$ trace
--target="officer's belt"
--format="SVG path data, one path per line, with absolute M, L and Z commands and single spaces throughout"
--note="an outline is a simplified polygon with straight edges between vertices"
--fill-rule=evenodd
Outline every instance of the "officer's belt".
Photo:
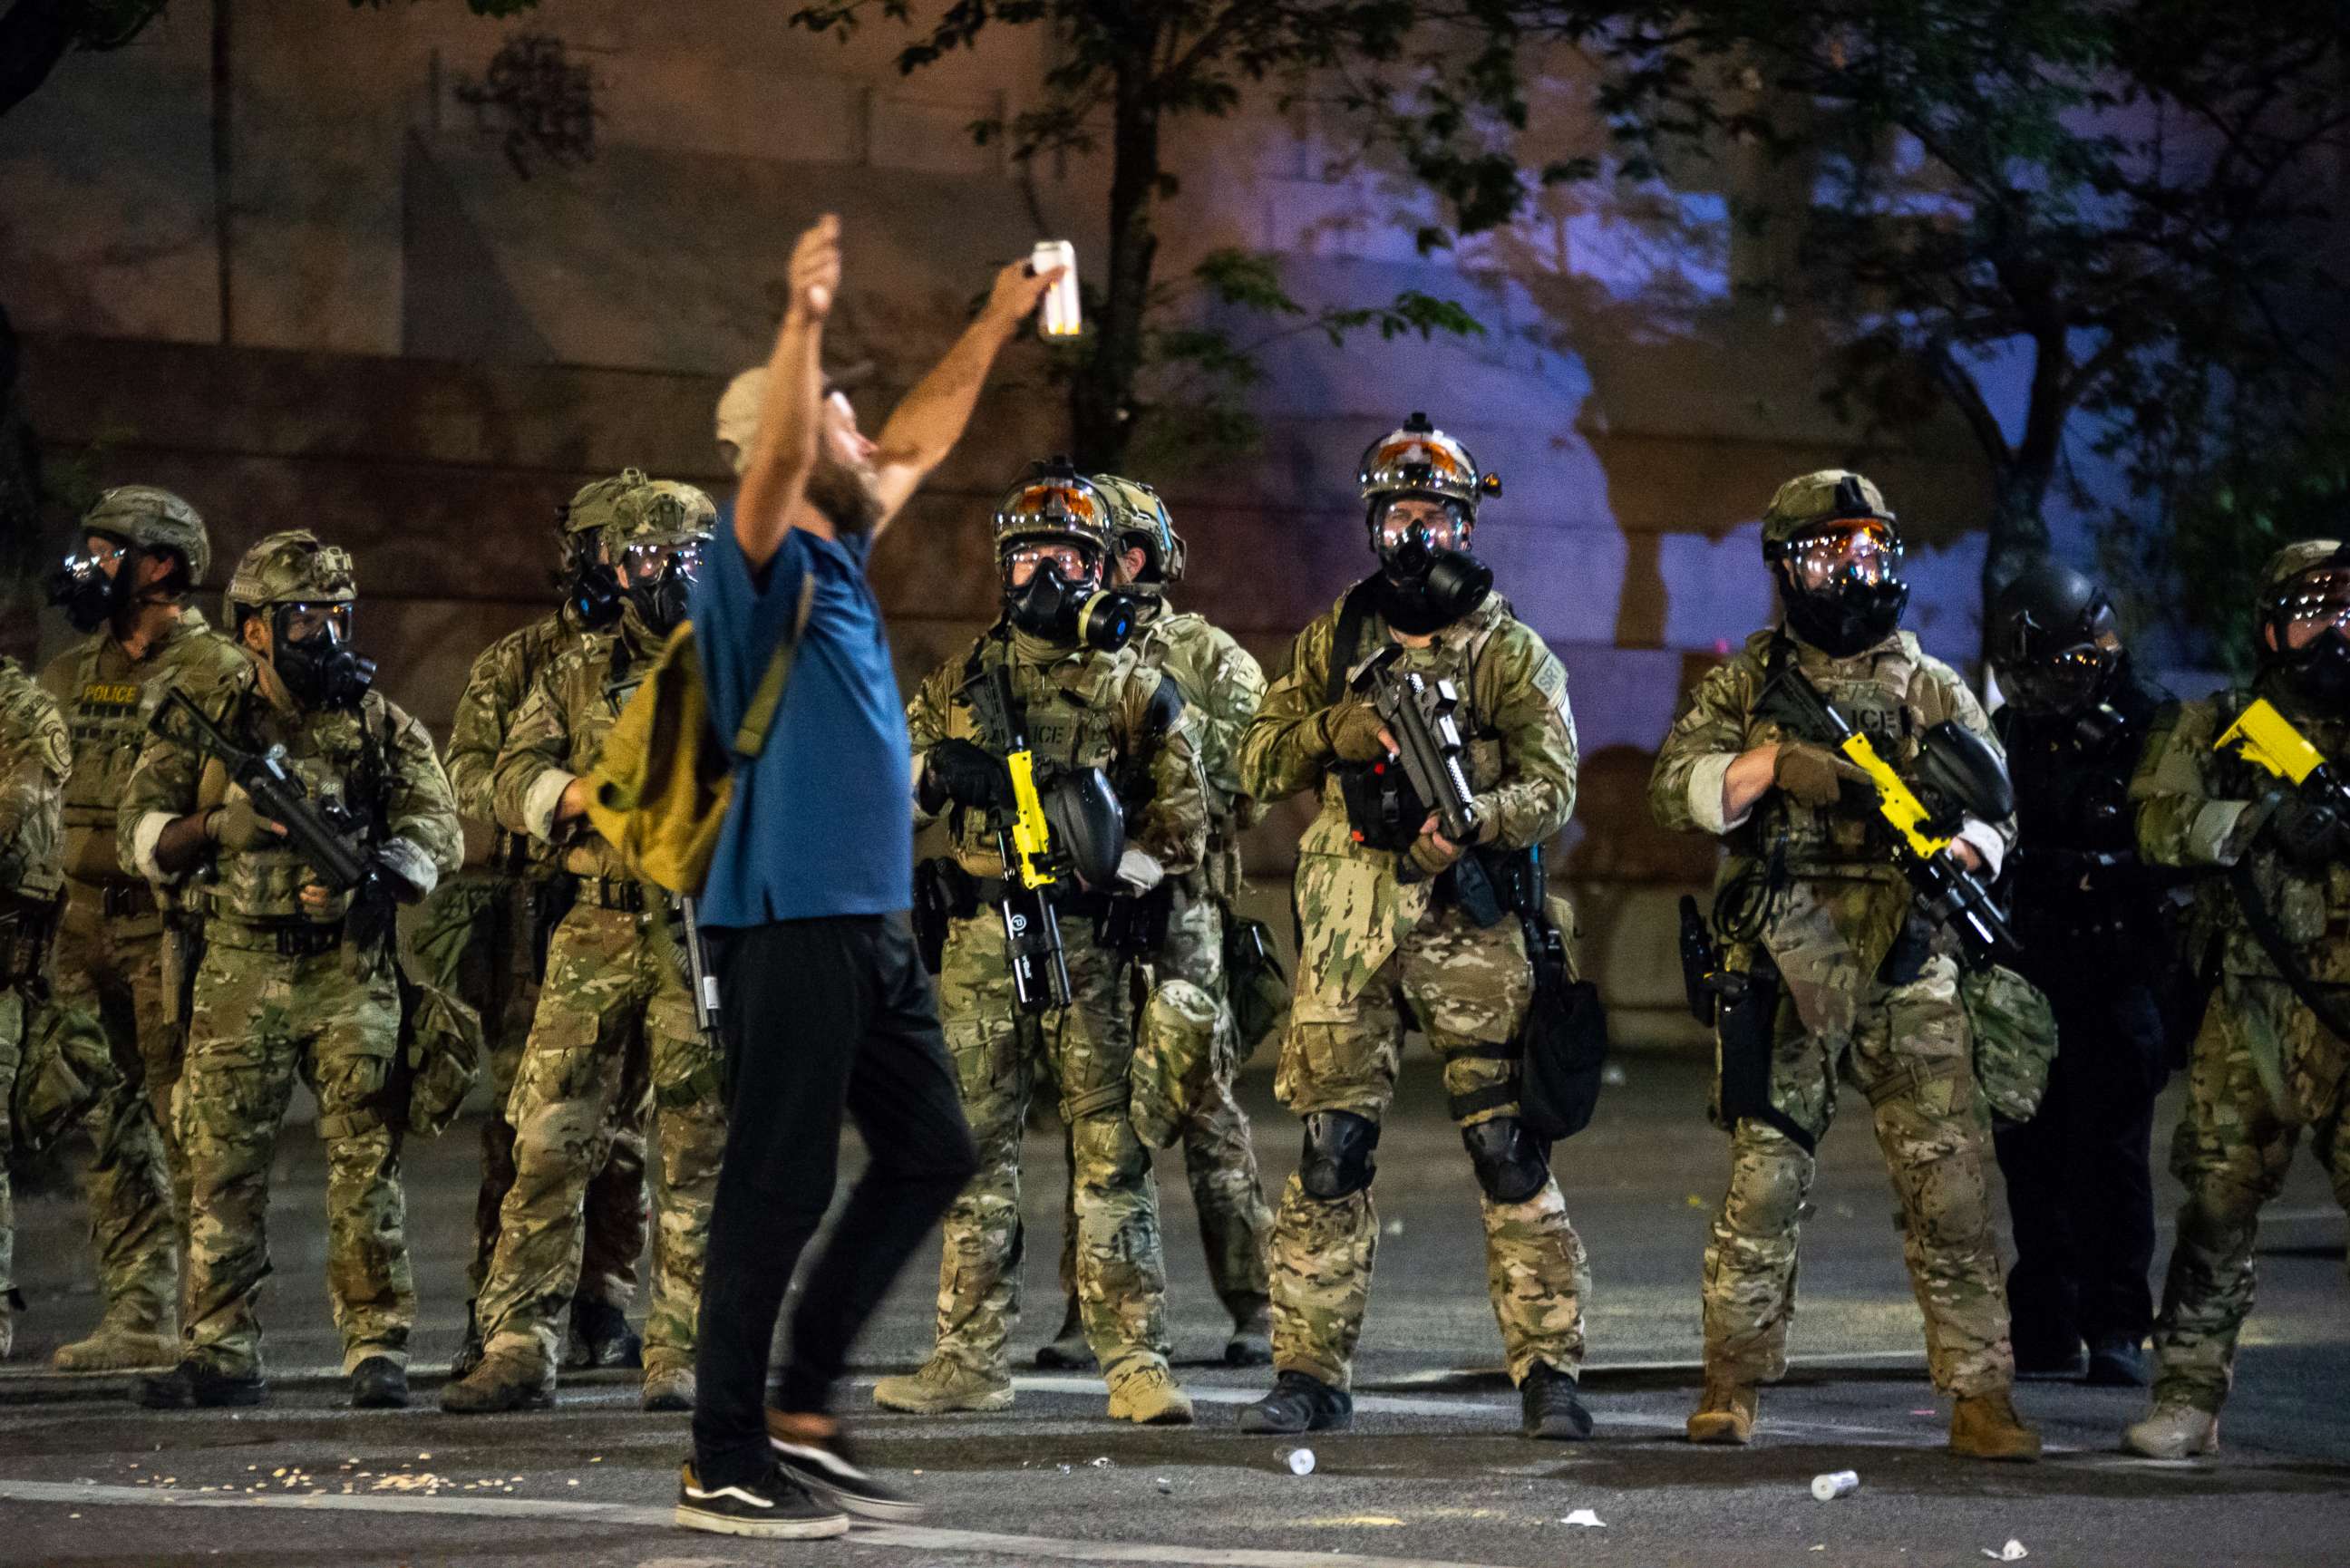
M 74 881 L 71 886 L 77 890 L 96 896 L 102 917 L 111 919 L 128 919 L 156 913 L 161 907 L 152 886 L 143 880 Z
M 636 913 L 644 912 L 649 906 L 649 894 L 644 885 L 629 879 L 582 876 L 571 873 L 559 873 L 553 880 L 568 878 L 577 897 L 606 910 Z
M 204 940 L 208 946 L 250 951 L 269 952 L 286 957 L 310 957 L 333 951 L 342 944 L 344 933 L 341 922 L 322 923 L 301 920 L 259 922 L 214 915 L 204 921 Z
M 1071 884 L 1071 890 L 1054 899 L 1055 912 L 1062 919 L 1073 917 L 1099 919 L 1109 914 L 1112 896 L 1096 891 L 1076 888 Z M 974 876 L 972 879 L 974 898 L 982 906 L 995 906 L 1023 888 L 1007 878 Z

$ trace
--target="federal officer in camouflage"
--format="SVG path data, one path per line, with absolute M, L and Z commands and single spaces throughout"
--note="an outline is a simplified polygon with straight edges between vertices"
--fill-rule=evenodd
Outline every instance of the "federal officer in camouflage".
M 47 947 L 56 928 L 59 898 L 63 895 L 64 793 L 72 766 L 67 725 L 56 702 L 11 659 L 0 658 L 0 1361 L 7 1358 L 14 1346 L 13 1201 L 7 1168 L 16 1136 L 11 1118 L 16 1082 L 36 1008 Z
M 513 720 L 493 778 L 496 819 L 504 829 L 553 846 L 574 899 L 550 940 L 546 978 L 506 1113 L 515 1130 L 515 1176 L 500 1211 L 497 1242 L 477 1304 L 485 1359 L 442 1392 L 442 1408 L 464 1414 L 549 1406 L 564 1349 L 564 1319 L 581 1284 L 585 1198 L 617 1139 L 642 1127 L 649 1105 L 658 1124 L 659 1163 L 651 1169 L 656 1223 L 654 1272 L 643 1344 L 642 1406 L 650 1410 L 691 1409 L 702 1260 L 724 1132 L 715 1047 L 698 1026 L 686 977 L 681 920 L 663 891 L 634 878 L 587 819 L 588 775 L 619 714 L 680 620 L 716 514 L 709 496 L 690 485 L 650 480 L 633 469 L 591 504 L 604 514 L 603 543 L 623 605 L 618 625 L 564 648 L 541 673 Z
M 1578 1396 L 1589 1270 L 1543 1146 L 1519 1116 L 1520 1033 L 1535 985 L 1518 919 L 1481 926 L 1461 907 L 1451 868 L 1466 854 L 1496 875 L 1538 887 L 1539 848 L 1564 827 L 1573 805 L 1577 752 L 1564 670 L 1536 633 L 1515 618 L 1468 547 L 1481 499 L 1500 490 L 1461 444 L 1417 414 L 1365 452 L 1357 479 L 1380 568 L 1300 634 L 1241 745 L 1239 776 L 1249 794 L 1269 803 L 1315 789 L 1322 808 L 1300 842 L 1295 898 L 1303 934 L 1290 1020 L 1275 1082 L 1276 1095 L 1305 1122 L 1301 1164 L 1281 1196 L 1270 1245 L 1275 1388 L 1241 1414 L 1243 1430 L 1278 1434 L 1345 1426 L 1351 1420 L 1350 1368 L 1368 1295 L 1378 1225 L 1370 1192 L 1380 1120 L 1392 1096 L 1404 1032 L 1416 1024 L 1441 1057 L 1448 1099 L 1481 1191 L 1491 1295 L 1528 1437 L 1580 1439 L 1592 1423 Z M 1434 814 L 1403 822 L 1373 808 L 1370 769 L 1393 750 L 1378 713 L 1349 684 L 1359 663 L 1396 645 L 1405 670 L 1457 686 L 1477 839 L 1455 845 L 1436 830 Z
M 174 1371 L 142 1381 L 136 1397 L 151 1407 L 258 1404 L 265 1392 L 258 1295 L 270 1269 L 265 1221 L 276 1142 L 297 1074 L 317 1096 L 328 1165 L 328 1280 L 355 1407 L 399 1407 L 407 1401 L 405 1368 L 415 1307 L 400 1169 L 406 1096 L 395 1076 L 401 1026 L 390 905 L 419 901 L 462 862 L 462 834 L 445 775 L 424 728 L 370 686 L 373 664 L 351 650 L 357 589 L 349 555 L 301 529 L 269 535 L 241 560 L 226 591 L 227 614 L 245 659 L 211 684 L 180 688 L 234 742 L 257 752 L 282 745 L 284 763 L 317 804 L 337 804 L 355 818 L 369 876 L 358 893 L 337 893 L 182 727 L 151 735 L 131 772 L 120 813 L 119 848 L 124 867 L 182 889 L 203 918 L 185 1069 L 173 1104 L 192 1177 L 184 1355 Z
M 946 812 L 954 854 L 925 870 L 951 890 L 940 979 L 941 1022 L 982 1166 L 946 1216 L 934 1354 L 915 1374 L 883 1379 L 875 1395 L 884 1407 L 921 1412 L 1003 1409 L 1013 1402 L 1005 1345 L 1020 1303 L 1019 1147 L 1032 1091 L 1051 1088 L 1071 1140 L 1077 1229 L 1076 1282 L 1086 1334 L 1109 1386 L 1108 1415 L 1142 1423 L 1188 1423 L 1192 1405 L 1167 1367 L 1163 1258 L 1149 1155 L 1128 1117 L 1134 1013 L 1125 988 L 1131 953 L 1114 946 L 1107 927 L 1124 912 L 1113 906 L 1199 866 L 1208 825 L 1192 716 L 1179 691 L 1128 647 L 1107 651 L 1080 629 L 1101 622 L 1111 543 L 1108 500 L 1066 465 L 1048 464 L 1009 493 L 993 516 L 1005 613 L 969 650 L 929 676 L 908 708 L 921 820 Z M 1007 669 L 1035 756 L 1049 767 L 1103 769 L 1126 806 L 1128 851 L 1115 887 L 1068 892 L 1058 906 L 1070 987 L 1068 1006 L 1029 1013 L 1017 1006 L 999 899 L 1005 873 L 990 818 L 1012 793 L 1003 756 L 983 746 L 964 687 L 985 670 Z
M 207 685 L 244 664 L 234 643 L 213 629 L 188 597 L 211 566 L 208 534 L 195 509 L 172 492 L 134 484 L 107 491 L 82 519 L 82 545 L 50 583 L 50 597 L 87 638 L 49 663 L 40 680 L 68 718 L 77 758 L 66 801 L 68 902 L 55 955 L 53 984 L 60 1003 L 86 1007 L 102 1022 L 120 1073 L 120 1084 L 101 1099 L 89 1127 L 98 1154 L 89 1172 L 89 1196 L 104 1312 L 95 1334 L 55 1351 L 59 1370 L 99 1371 L 176 1363 L 179 1353 L 181 1262 L 187 1222 L 187 1172 L 170 1109 L 184 1046 L 182 932 L 166 933 L 167 911 L 155 886 L 124 870 L 117 856 L 118 803 L 147 735 L 145 721 L 161 691 L 175 682 Z
M 1850 762 L 1822 746 L 1788 739 L 1756 706 L 1770 673 L 1790 660 L 1900 770 L 1914 763 L 1919 734 L 1948 719 L 1989 740 L 1989 722 L 1960 677 L 1897 626 L 1908 598 L 1895 519 L 1875 484 L 1856 473 L 1827 469 L 1783 484 L 1763 516 L 1762 542 L 1786 610 L 1783 624 L 1753 634 L 1740 653 L 1705 676 L 1664 740 L 1650 785 L 1650 807 L 1665 828 L 1720 835 L 1730 851 L 1717 883 L 1714 924 L 1729 972 L 1780 987 L 1774 1017 L 1745 1047 L 1770 1053 L 1754 1103 L 1738 1103 L 1739 1062 L 1725 1060 L 1712 1112 L 1731 1137 L 1731 1176 L 1704 1256 L 1705 1394 L 1688 1428 L 1692 1442 L 1749 1442 L 1761 1384 L 1782 1376 L 1795 1286 L 1798 1225 L 1842 1077 L 1867 1097 L 1900 1204 L 1905 1255 L 1925 1323 L 1930 1370 L 1938 1388 L 1956 1397 L 1951 1450 L 1981 1459 L 2036 1459 L 2040 1440 L 2014 1414 L 2008 1316 L 1985 1183 L 1991 1121 L 1974 1076 L 1969 1026 L 1960 1001 L 1956 938 L 1925 921 L 1905 878 L 1877 843 L 1883 829 Z M 1955 849 L 1962 862 L 1995 875 L 2013 828 L 1968 820 Z M 1741 1047 L 1725 1033 L 1724 1058 Z
M 1180 692 L 1195 724 L 1210 811 L 1207 850 L 1198 869 L 1168 879 L 1157 896 L 1167 902 L 1167 939 L 1149 958 L 1157 983 L 1137 1015 L 1138 1046 L 1166 1075 L 1195 1081 L 1187 1111 L 1172 1132 L 1181 1142 L 1212 1286 L 1234 1323 L 1223 1354 L 1230 1366 L 1263 1366 L 1272 1359 L 1264 1243 L 1271 1226 L 1245 1114 L 1235 1099 L 1234 1082 L 1245 1048 L 1232 1020 L 1223 954 L 1230 913 L 1242 887 L 1239 835 L 1263 816 L 1262 808 L 1241 788 L 1236 769 L 1239 741 L 1264 692 L 1258 663 L 1234 639 L 1196 613 L 1175 612 L 1165 589 L 1183 577 L 1187 551 L 1155 489 L 1140 482 L 1098 473 L 1091 481 L 1109 504 L 1117 535 L 1116 582 L 1140 600 L 1136 650 Z M 1066 1306 L 1060 1333 L 1037 1354 L 1040 1366 L 1089 1368 L 1094 1365 L 1076 1292 L 1076 1224 L 1073 1206 L 1065 1216 L 1061 1278 Z
M 2192 1048 L 2188 1102 L 2171 1144 L 2170 1168 L 2187 1189 L 2156 1326 L 2153 1409 L 2123 1438 L 2130 1451 L 2163 1459 L 2212 1453 L 2241 1327 L 2253 1302 L 2259 1210 L 2278 1194 L 2303 1128 L 2345 1209 L 2350 1202 L 2350 816 L 2338 805 L 2302 795 L 2218 742 L 2255 700 L 2265 700 L 2332 763 L 2350 753 L 2350 548 L 2330 538 L 2291 545 L 2268 562 L 2260 587 L 2256 676 L 2250 686 L 2180 705 L 2158 720 L 2132 786 L 2141 851 L 2149 862 L 2216 873 L 2199 886 L 2199 915 L 2216 949 L 2220 979 Z
M 460 812 L 491 829 L 490 860 L 481 872 L 454 879 L 438 890 L 413 940 L 439 983 L 473 1004 L 485 1023 L 493 1100 L 482 1127 L 483 1176 L 477 1196 L 465 1337 L 451 1368 L 460 1379 L 478 1366 L 484 1350 L 477 1303 L 498 1239 L 500 1210 L 515 1179 L 515 1127 L 505 1112 L 536 1006 L 548 939 L 572 886 L 551 843 L 510 831 L 496 822 L 494 781 L 496 761 L 529 691 L 558 655 L 618 625 L 624 599 L 605 540 L 617 502 L 647 483 L 642 472 L 633 470 L 584 485 L 563 510 L 558 533 L 563 556 L 556 579 L 565 599 L 559 609 L 499 639 L 476 658 L 455 711 L 445 763 Z M 635 1296 L 646 1231 L 644 1129 L 639 1117 L 615 1128 L 607 1162 L 588 1185 L 579 1284 L 571 1305 L 567 1368 L 640 1366 L 641 1343 L 624 1315 Z

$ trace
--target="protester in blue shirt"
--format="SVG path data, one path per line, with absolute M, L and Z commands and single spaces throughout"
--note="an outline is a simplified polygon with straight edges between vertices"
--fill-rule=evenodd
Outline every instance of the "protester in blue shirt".
M 681 1478 L 678 1523 L 726 1534 L 804 1537 L 842 1533 L 848 1514 L 902 1521 L 919 1507 L 863 1470 L 828 1407 L 852 1342 L 901 1267 L 975 1169 L 976 1157 L 906 914 L 912 887 L 910 745 L 879 606 L 865 576 L 871 544 L 962 435 L 993 360 L 1056 277 L 1017 263 L 1001 271 L 981 315 L 871 440 L 819 371 L 822 328 L 841 278 L 838 220 L 828 214 L 800 237 L 791 259 L 790 302 L 770 361 L 764 406 L 743 460 L 732 527 L 719 532 L 691 610 L 718 732 L 732 734 L 776 650 L 807 608 L 789 680 L 764 749 L 740 769 L 701 909 L 719 982 L 729 1131 L 711 1226 L 702 1291 L 692 1457 Z M 773 1407 L 766 1404 L 769 1349 L 786 1286 L 833 1194 L 843 1112 L 856 1119 L 870 1160 L 806 1283 Z

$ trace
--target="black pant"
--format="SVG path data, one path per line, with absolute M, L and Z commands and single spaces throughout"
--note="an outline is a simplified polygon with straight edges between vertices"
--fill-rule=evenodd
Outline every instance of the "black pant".
M 2104 1338 L 2143 1339 L 2153 1321 L 2148 1275 L 2155 1243 L 2151 1168 L 2153 1105 L 2168 1075 L 2164 1019 L 2154 985 L 2131 981 L 2126 965 L 2089 962 L 2066 975 L 2037 974 L 2055 1010 L 2060 1044 L 2040 1110 L 2030 1123 L 1996 1133 L 1996 1153 L 2007 1187 L 2018 1259 L 2007 1281 L 2012 1336 L 2019 1357 L 2029 1363 L 2061 1360 Z
M 977 1168 L 977 1158 L 937 1020 L 932 994 L 902 915 L 812 919 L 712 932 L 727 1075 L 728 1136 L 712 1216 L 699 1323 L 698 1398 L 692 1424 L 697 1477 L 707 1486 L 737 1485 L 761 1477 L 771 1461 L 763 1410 L 775 1325 L 797 1259 L 827 1212 L 835 1186 L 843 1109 L 855 1118 L 870 1159 L 803 1289 L 777 1399 L 785 1410 L 824 1411 L 855 1338 L 902 1266 Z

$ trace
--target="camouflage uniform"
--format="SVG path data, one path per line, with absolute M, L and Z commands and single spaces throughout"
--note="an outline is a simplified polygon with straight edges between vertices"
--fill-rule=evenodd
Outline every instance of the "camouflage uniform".
M 188 1172 L 170 1111 L 184 1042 L 177 994 L 167 994 L 163 901 L 147 880 L 125 872 L 118 857 L 118 809 L 129 774 L 147 737 L 145 722 L 161 693 L 173 684 L 208 686 L 245 663 L 233 642 L 214 631 L 192 606 L 183 609 L 139 660 L 132 660 L 110 630 L 102 629 L 61 655 L 42 672 L 41 683 L 67 714 L 78 758 L 66 801 L 68 903 L 57 946 L 52 985 L 61 1002 L 87 1007 L 101 1020 L 121 1076 L 119 1086 L 100 1101 L 90 1126 L 98 1155 L 90 1171 L 91 1223 L 109 1325 L 134 1333 L 176 1337 L 179 1319 L 180 1258 L 188 1205 Z
M 42 922 L 62 890 L 63 794 L 71 768 L 68 730 L 56 704 L 11 659 L 0 658 L 0 913 Z M 7 1168 L 14 1140 L 11 1114 L 16 1081 L 34 1010 L 36 974 L 10 972 L 20 951 L 7 926 L 0 926 L 0 1360 L 13 1348 L 12 1308 L 16 1302 L 13 1268 L 13 1202 Z
M 2350 1049 L 2295 997 L 2252 932 L 2225 877 L 2200 884 L 2198 914 L 2217 940 L 2221 979 L 2193 1044 L 2187 1104 L 2171 1146 L 2170 1167 L 2186 1189 L 2157 1327 L 2155 1400 L 2215 1415 L 2229 1392 L 2239 1334 L 2254 1296 L 2254 1251 L 2260 1209 L 2278 1194 L 2304 1127 L 2338 1199 L 2350 1209 Z M 2142 854 L 2156 865 L 2208 869 L 2250 863 L 2251 881 L 2305 975 L 2350 1012 L 2350 867 L 2338 859 L 2315 874 L 2297 868 L 2255 837 L 2254 805 L 2277 784 L 2251 764 L 2213 751 L 2213 742 L 2254 698 L 2267 697 L 2326 758 L 2350 755 L 2350 720 L 2314 712 L 2283 680 L 2265 672 L 2251 688 L 2182 704 L 2158 722 L 2132 784 Z
M 1235 640 L 1197 614 L 1171 612 L 1155 593 L 1147 599 L 1150 613 L 1134 644 L 1145 663 L 1175 684 L 1194 721 L 1209 812 L 1208 846 L 1198 868 L 1176 877 L 1166 942 L 1149 959 L 1158 981 L 1186 981 L 1204 993 L 1214 1012 L 1214 1063 L 1200 1101 L 1181 1127 L 1180 1138 L 1212 1288 L 1237 1326 L 1251 1324 L 1265 1312 L 1270 1299 L 1263 1247 L 1271 1224 L 1245 1114 L 1234 1091 L 1243 1050 L 1231 1014 L 1223 960 L 1223 939 L 1230 910 L 1242 888 L 1239 835 L 1262 816 L 1262 810 L 1241 786 L 1237 772 L 1238 742 L 1264 692 L 1264 678 L 1255 660 Z M 1076 1305 L 1076 1231 L 1074 1183 L 1065 1220 L 1060 1277 L 1065 1296 Z M 1164 1015 L 1146 1009 L 1138 1016 L 1138 1029 Z
M 565 1315 L 581 1283 L 587 1193 L 619 1139 L 655 1119 L 660 1158 L 651 1169 L 655 1211 L 654 1271 L 644 1336 L 647 1381 L 691 1368 L 708 1224 L 725 1136 L 717 1052 L 696 1024 L 677 918 L 660 889 L 633 879 L 612 849 L 578 817 L 557 827 L 553 817 L 565 787 L 590 771 L 612 726 L 660 650 L 631 608 L 619 631 L 585 634 L 543 670 L 515 717 L 497 763 L 494 788 L 497 821 L 508 831 L 556 846 L 560 873 L 578 878 L 578 897 L 550 939 L 546 973 L 506 1113 L 515 1130 L 515 1177 L 501 1208 L 497 1242 L 477 1306 L 488 1354 L 535 1371 L 549 1386 L 563 1353 Z
M 1291 1015 L 1274 1085 L 1281 1101 L 1302 1117 L 1344 1111 L 1378 1123 L 1391 1098 L 1406 1026 L 1416 1023 L 1440 1055 L 1453 1118 L 1464 1130 L 1517 1115 L 1515 1038 L 1534 987 L 1519 920 L 1480 929 L 1451 900 L 1436 901 L 1430 880 L 1399 880 L 1398 855 L 1355 842 L 1322 719 L 1333 664 L 1342 674 L 1392 635 L 1377 612 L 1364 616 L 1360 647 L 1336 649 L 1344 600 L 1295 639 L 1288 670 L 1273 682 L 1240 747 L 1239 775 L 1249 794 L 1267 803 L 1318 788 L 1322 809 L 1301 839 L 1294 897 L 1303 934 Z M 1576 746 L 1562 666 L 1500 597 L 1489 594 L 1474 610 L 1402 654 L 1401 669 L 1454 681 L 1462 693 L 1467 774 L 1500 850 L 1524 849 L 1553 838 L 1570 816 L 1575 783 Z M 1277 1207 L 1270 1245 L 1274 1366 L 1346 1389 L 1368 1294 L 1378 1224 L 1367 1183 L 1336 1199 L 1316 1198 L 1293 1173 Z M 1555 1178 L 1546 1173 L 1532 1194 L 1513 1202 L 1481 1194 L 1490 1293 L 1513 1380 L 1523 1384 L 1539 1363 L 1572 1377 L 1580 1372 L 1589 1270 Z
M 287 845 L 224 849 L 188 895 L 203 919 L 203 954 L 195 976 L 186 1066 L 172 1106 L 191 1172 L 192 1217 L 183 1334 L 188 1356 L 228 1376 L 258 1375 L 263 1366 L 258 1293 L 270 1270 L 265 1220 L 276 1142 L 297 1074 L 317 1096 L 328 1161 L 327 1274 L 347 1375 L 375 1356 L 404 1367 L 414 1308 L 400 1165 L 403 1111 L 391 1081 L 400 1044 L 395 973 L 342 941 L 348 895 L 336 895 L 320 919 L 305 914 L 299 892 L 320 874 Z M 374 848 L 421 894 L 462 863 L 462 834 L 444 773 L 424 727 L 377 691 L 368 691 L 354 709 L 305 709 L 250 657 L 207 686 L 181 688 L 230 737 L 258 751 L 276 744 L 313 800 L 341 799 L 375 820 Z M 173 821 L 243 797 L 216 763 L 171 735 L 147 741 L 124 791 L 117 840 L 122 862 L 159 882 L 172 880 L 156 860 L 159 836 Z M 230 591 L 242 605 L 323 597 L 317 579 L 332 578 L 349 597 L 348 558 L 298 532 L 269 536 L 249 552 Z
M 1770 1102 L 1783 1127 L 1754 1115 L 1714 1118 L 1732 1134 L 1731 1176 L 1705 1253 L 1704 1325 L 1708 1372 L 1749 1386 L 1782 1376 L 1794 1299 L 1799 1222 L 1816 1166 L 1812 1147 L 1831 1122 L 1840 1075 L 1866 1096 L 1900 1202 L 1906 1261 L 1925 1321 L 1930 1368 L 1937 1386 L 1960 1397 L 2002 1391 L 2012 1382 L 2008 1318 L 1985 1182 L 1991 1123 L 1973 1075 L 1968 1024 L 1959 1003 L 1955 938 L 1938 931 L 1921 947 L 1908 881 L 1873 844 L 1874 814 L 1850 804 L 1811 811 L 1774 790 L 1742 822 L 1723 822 L 1722 777 L 1736 755 L 1783 738 L 1779 728 L 1752 711 L 1780 632 L 1765 629 L 1702 680 L 1662 744 L 1650 787 L 1651 810 L 1666 829 L 1721 834 L 1731 850 L 1717 884 L 1717 903 L 1777 869 L 1760 930 L 1729 947 L 1725 967 L 1742 972 L 1765 950 L 1783 978 L 1769 1075 Z M 1922 731 L 1947 718 L 1990 740 L 1989 722 L 1959 676 L 1902 631 L 1843 659 L 1787 637 L 1778 646 L 1899 771 L 1912 763 Z M 2012 824 L 1999 826 L 1992 857 L 2012 839 Z
M 442 889 L 416 944 L 439 961 L 434 981 L 476 1005 L 488 1035 L 492 1107 L 482 1127 L 483 1177 L 475 1206 L 475 1246 L 468 1274 L 470 1294 L 477 1299 L 486 1280 L 498 1238 L 500 1209 L 514 1182 L 515 1130 L 506 1113 L 539 992 L 533 949 L 532 901 L 552 876 L 562 875 L 554 846 L 496 825 L 494 770 L 515 718 L 544 670 L 566 649 L 581 647 L 588 639 L 565 611 L 558 611 L 500 639 L 476 658 L 456 710 L 445 760 L 459 812 L 494 827 L 489 864 L 483 875 L 460 878 Z M 625 1309 L 633 1303 L 646 1233 L 644 1128 L 640 1117 L 615 1127 L 607 1162 L 588 1185 L 578 1298 Z
M 941 1017 L 982 1167 L 945 1217 L 934 1357 L 996 1381 L 1006 1376 L 1006 1339 L 1019 1309 L 1019 1151 L 1025 1114 L 1040 1071 L 1058 1092 L 1060 1117 L 1070 1129 L 1077 1234 L 1076 1283 L 1087 1339 L 1109 1384 L 1165 1364 L 1164 1268 L 1149 1156 L 1126 1115 L 1133 1039 L 1124 955 L 1099 945 L 1092 916 L 1061 915 L 1072 999 L 1067 1008 L 1035 1015 L 1017 1009 L 1001 919 L 993 907 L 951 922 L 940 977 Z M 1128 840 L 1175 876 L 1197 866 L 1205 837 L 1206 813 L 1191 718 L 1131 649 L 1103 655 L 1007 629 L 932 673 L 908 707 L 918 774 L 925 751 L 949 737 L 977 742 L 976 722 L 957 691 L 986 664 L 1008 664 L 1036 756 L 1077 767 L 1102 766 L 1128 805 Z M 949 814 L 957 862 L 975 877 L 1000 877 L 1004 872 L 983 814 L 955 808 Z

